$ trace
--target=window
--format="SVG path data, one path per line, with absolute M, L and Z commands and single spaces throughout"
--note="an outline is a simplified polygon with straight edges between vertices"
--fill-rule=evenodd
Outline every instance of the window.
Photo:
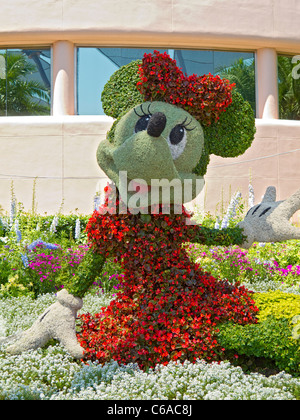
M 300 120 L 300 66 L 299 64 L 300 60 L 300 56 L 292 56 L 278 55 L 278 73 L 279 115 L 279 119 Z
M 153 52 L 153 49 L 121 48 L 97 48 L 79 47 L 77 53 L 77 113 L 81 115 L 96 114 L 104 115 L 101 103 L 101 93 L 105 84 L 113 73 L 120 67 L 134 60 L 142 58 L 144 53 Z M 188 50 L 160 49 L 161 52 L 167 51 L 168 54 L 177 61 L 177 65 L 188 75 L 195 73 L 199 75 L 210 73 L 229 79 L 231 83 L 235 82 L 238 90 L 251 105 L 255 113 L 255 71 L 254 54 L 246 52 L 215 51 L 203 50 Z
M 50 115 L 51 91 L 51 57 L 50 48 L 46 49 L 14 49 L 0 49 L 0 116 L 43 115 Z
M 82 115 L 96 114 L 105 115 L 101 105 L 101 93 L 106 83 L 114 72 L 123 65 L 130 63 L 132 61 L 142 58 L 145 52 L 150 53 L 153 49 L 116 48 L 115 48 L 78 48 L 77 57 L 77 114 Z
M 196 73 L 200 75 L 209 73 L 228 79 L 231 83 L 235 83 L 237 89 L 244 99 L 248 101 L 252 107 L 254 114 L 256 105 L 255 94 L 255 64 L 254 53 L 223 51 L 207 51 L 203 50 L 197 51 L 189 50 L 175 50 L 175 55 L 174 57 L 179 65 L 185 73 L 190 74 Z

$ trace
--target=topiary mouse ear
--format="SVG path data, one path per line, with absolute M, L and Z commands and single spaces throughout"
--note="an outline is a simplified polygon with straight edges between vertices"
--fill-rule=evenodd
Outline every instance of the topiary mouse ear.
M 254 138 L 255 130 L 255 119 L 253 111 L 249 103 L 234 89 L 232 92 L 232 103 L 227 107 L 226 111 L 221 114 L 218 121 L 214 122 L 209 126 L 203 126 L 205 142 L 209 154 L 214 154 L 223 157 L 235 157 L 244 153 L 250 146 Z
M 140 80 L 138 72 L 139 66 L 142 62 L 141 60 L 137 60 L 121 67 L 116 71 L 113 74 L 105 85 L 101 95 L 102 106 L 105 114 L 114 118 L 117 118 L 128 110 L 143 102 L 144 98 L 137 89 L 137 84 Z

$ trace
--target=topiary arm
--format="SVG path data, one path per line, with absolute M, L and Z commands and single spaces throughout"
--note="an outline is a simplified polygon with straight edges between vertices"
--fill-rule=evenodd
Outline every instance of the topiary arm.
M 225 246 L 236 245 L 242 245 L 246 241 L 247 237 L 243 233 L 243 229 L 237 226 L 232 228 L 220 229 L 222 230 L 216 229 L 212 229 L 207 227 L 201 226 L 194 226 L 194 231 L 192 237 L 188 240 L 193 243 L 199 243 L 210 246 L 211 245 Z
M 290 224 L 290 220 L 294 213 L 300 209 L 300 189 L 284 201 L 276 201 L 276 191 L 275 187 L 268 187 L 261 203 L 252 207 L 248 212 L 243 221 L 238 223 L 237 227 L 218 230 L 200 226 L 193 226 L 194 230 L 189 241 L 192 242 L 197 242 L 208 245 L 215 245 L 226 246 L 235 244 L 247 249 L 255 242 L 280 242 L 293 239 L 300 239 L 300 229 Z
M 59 280 L 64 286 L 70 294 L 76 297 L 82 298 L 94 282 L 96 277 L 101 273 L 103 266 L 105 262 L 105 257 L 95 252 L 91 249 L 89 249 L 83 259 L 80 263 L 78 268 L 74 276 L 70 276 L 69 271 L 64 272 L 59 276 Z
M 290 222 L 290 220 L 296 211 L 300 210 L 300 189 L 293 194 L 287 199 L 283 201 L 276 201 L 276 188 L 272 186 L 268 187 L 261 203 L 252 207 L 248 212 L 243 221 L 238 224 L 239 227 L 243 229 L 248 239 L 241 245 L 245 248 L 249 248 L 253 242 L 280 242 L 293 239 L 300 239 L 300 229 L 294 226 Z

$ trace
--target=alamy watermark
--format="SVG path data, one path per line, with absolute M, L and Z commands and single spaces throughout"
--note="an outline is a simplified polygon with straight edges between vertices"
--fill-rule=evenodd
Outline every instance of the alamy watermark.
M 171 180 L 165 179 L 151 179 L 150 185 L 144 180 L 139 178 L 132 180 L 128 179 L 126 171 L 119 171 L 119 183 L 118 188 L 120 200 L 117 200 L 117 189 L 115 183 L 110 183 L 109 196 L 107 196 L 107 205 L 98 207 L 101 213 L 120 214 L 126 214 L 129 212 L 132 214 L 157 214 L 161 212 L 164 214 L 182 214 L 183 208 L 183 204 L 192 201 L 201 191 L 204 185 L 204 180 L 200 177 L 182 179 L 176 178 Z M 97 201 L 97 207 L 101 204 Z
M 292 71 L 292 75 L 293 79 L 297 80 L 300 79 L 300 59 L 300 55 L 296 55 L 292 57 L 292 64 L 295 64 L 299 62 L 295 67 L 293 67 Z

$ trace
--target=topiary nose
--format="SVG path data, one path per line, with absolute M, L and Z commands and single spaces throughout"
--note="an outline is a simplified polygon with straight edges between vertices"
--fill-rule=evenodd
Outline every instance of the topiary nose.
M 164 113 L 160 112 L 155 112 L 157 113 L 152 114 L 147 127 L 147 132 L 150 136 L 155 137 L 159 137 L 163 131 L 166 125 L 166 117 Z

